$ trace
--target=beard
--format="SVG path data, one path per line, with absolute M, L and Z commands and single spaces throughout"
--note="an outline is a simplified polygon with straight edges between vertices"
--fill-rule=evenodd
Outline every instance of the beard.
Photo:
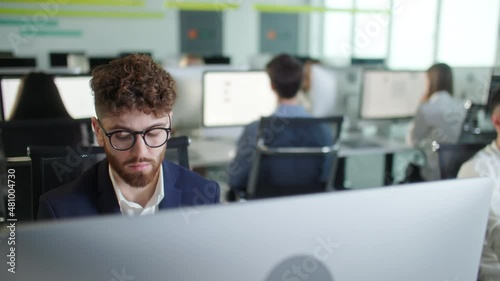
M 136 158 L 131 158 L 121 163 L 109 150 L 107 146 L 103 146 L 109 163 L 112 168 L 126 183 L 132 187 L 142 188 L 150 184 L 155 178 L 157 176 L 166 151 L 166 146 L 161 150 L 163 150 L 158 159 L 142 158 L 134 157 Z M 142 172 L 142 171 L 131 173 L 127 172 L 125 168 L 127 164 L 131 164 L 134 163 L 149 163 L 152 168 L 150 172 Z

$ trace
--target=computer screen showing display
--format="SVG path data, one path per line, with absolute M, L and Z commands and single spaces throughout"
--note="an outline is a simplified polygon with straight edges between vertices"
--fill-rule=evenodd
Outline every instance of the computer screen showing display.
M 363 85 L 361 96 L 360 117 L 364 119 L 389 119 L 408 118 L 414 116 L 418 108 L 421 99 L 425 92 L 426 82 L 425 72 L 395 71 L 377 71 L 373 70 L 364 72 Z
M 242 126 L 254 121 L 258 120 L 263 116 L 270 116 L 276 108 L 277 102 L 276 94 L 272 91 L 270 79 L 265 71 L 252 71 L 230 72 L 205 72 L 203 80 L 203 127 L 210 127 L 233 126 Z
M 61 96 L 61 98 L 69 114 L 75 119 L 82 118 L 87 118 L 95 116 L 94 100 L 90 85 L 91 76 L 57 76 L 54 80 Z M 22 79 L 18 77 L 16 78 L 1 78 L 1 88 L 3 108 L 2 107 L 4 120 L 8 121 L 9 120 L 16 101 L 19 87 Z
M 166 67 L 166 69 L 175 80 L 177 89 L 177 98 L 173 108 L 172 128 L 173 126 L 177 131 L 194 129 L 202 127 L 202 110 L 203 74 L 208 71 L 238 71 L 249 70 L 246 68 L 227 65 L 228 66 L 212 65 L 202 65 L 198 66 L 178 67 Z

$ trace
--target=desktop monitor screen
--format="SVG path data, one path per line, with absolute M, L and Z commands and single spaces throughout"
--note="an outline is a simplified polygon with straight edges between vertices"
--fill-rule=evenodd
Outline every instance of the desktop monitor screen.
M 18 269 L 14 275 L 4 268 L 0 271 L 1 280 L 180 280 L 215 280 L 222 281 L 245 280 L 274 281 L 278 280 L 339 281 L 448 281 L 476 280 L 486 228 L 493 184 L 490 179 L 453 180 L 337 193 L 331 193 L 264 200 L 221 206 L 184 206 L 175 210 L 163 211 L 151 216 L 131 217 L 116 215 L 17 226 L 15 253 Z M 0 246 L 0 263 L 9 268 L 9 245 L 4 241 Z M 9 229 L 4 227 L 0 233 L 7 237 Z
M 176 83 L 177 91 L 177 99 L 173 107 L 172 127 L 178 130 L 189 130 L 199 128 L 202 126 L 202 93 L 203 73 L 209 71 L 235 71 L 246 70 L 246 68 L 227 65 L 205 65 L 203 66 L 173 67 L 166 67 L 167 72 L 173 77 Z
M 421 99 L 425 92 L 426 82 L 425 72 L 393 71 L 365 71 L 364 74 L 363 88 L 361 96 L 360 117 L 364 119 L 387 119 L 408 118 L 414 116 L 417 110 Z
M 260 119 L 260 117 L 271 115 L 275 109 L 277 104 L 277 99 L 276 94 L 272 91 L 270 79 L 265 71 L 245 71 L 243 72 L 205 72 L 203 80 L 203 126 L 208 127 L 231 126 L 242 126 Z
M 69 114 L 76 119 L 83 118 L 87 118 L 95 116 L 94 98 L 90 86 L 90 76 L 57 76 L 54 80 L 61 96 L 63 102 Z M 1 78 L 1 88 L 4 120 L 9 121 L 17 96 L 19 87 L 21 82 L 21 78 Z

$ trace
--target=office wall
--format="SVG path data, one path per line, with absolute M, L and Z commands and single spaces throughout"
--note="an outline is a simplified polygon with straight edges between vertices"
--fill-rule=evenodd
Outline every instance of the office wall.
M 33 4 L 1 3 L 4 8 L 27 8 L 35 10 L 32 14 L 10 16 L 0 15 L 0 50 L 13 50 L 18 56 L 37 56 L 39 67 L 45 67 L 49 65 L 48 52 L 53 51 L 84 51 L 87 55 L 96 56 L 114 55 L 120 52 L 135 51 L 150 51 L 157 60 L 163 61 L 168 57 L 178 54 L 180 49 L 179 30 L 179 10 L 175 8 L 167 8 L 163 6 L 164 1 L 152 0 L 146 0 L 146 7 L 96 7 L 89 5 L 58 5 L 57 3 L 71 2 L 67 0 L 47 0 Z M 242 3 L 238 10 L 230 10 L 223 12 L 223 53 L 232 57 L 235 64 L 247 63 L 248 57 L 252 55 L 258 54 L 259 42 L 259 15 L 252 4 L 263 1 L 253 0 L 218 0 L 210 1 L 218 5 L 223 2 Z M 145 18 L 96 18 L 60 17 L 60 11 L 69 10 L 85 11 L 89 10 L 109 12 L 118 11 L 132 12 L 161 13 L 161 17 Z M 307 39 L 307 14 L 300 14 L 301 22 L 299 52 L 306 53 L 308 48 Z M 272 3 L 292 5 L 308 4 L 309 0 L 273 0 L 264 3 Z M 37 31 L 55 28 L 58 34 L 47 33 L 33 36 L 33 31 Z M 14 23 L 20 20 L 27 23 Z

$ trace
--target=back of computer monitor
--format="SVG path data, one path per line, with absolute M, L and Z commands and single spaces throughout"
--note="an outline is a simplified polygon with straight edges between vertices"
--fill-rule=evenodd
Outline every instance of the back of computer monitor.
M 453 86 L 454 96 L 460 99 L 467 100 L 471 100 L 471 103 L 487 105 L 492 75 L 492 68 L 486 67 L 452 67 L 453 77 Z
M 167 67 L 166 69 L 172 76 L 176 82 L 178 96 L 173 108 L 172 127 L 178 131 L 185 132 L 200 128 L 202 125 L 202 92 L 203 74 L 208 71 L 234 71 L 245 70 L 246 67 L 227 66 L 215 65 L 211 65 L 209 66 L 191 66 L 183 68 L 177 67 Z
M 493 182 L 483 179 L 456 180 L 368 190 L 325 194 L 256 201 L 225 206 L 205 207 L 184 207 L 152 216 L 134 217 L 114 216 L 21 227 L 16 227 L 16 247 L 17 271 L 15 275 L 4 270 L 0 271 L 1 280 L 167 280 L 303 280 L 342 281 L 365 280 L 377 281 L 398 280 L 412 281 L 433 280 L 476 280 L 487 221 Z M 2 255 L 0 260 L 5 266 L 9 260 L 8 243 L 1 243 Z

